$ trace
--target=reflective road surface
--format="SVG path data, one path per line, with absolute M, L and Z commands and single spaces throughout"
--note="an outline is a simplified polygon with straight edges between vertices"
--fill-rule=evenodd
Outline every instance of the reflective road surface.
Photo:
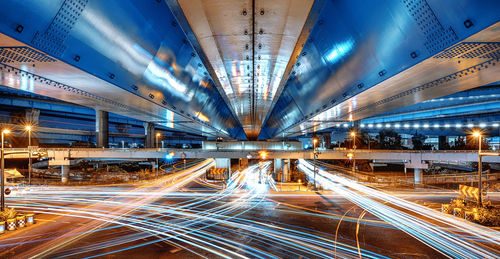
M 234 173 L 225 186 L 206 181 L 204 176 L 205 170 L 216 163 L 210 159 L 192 164 L 189 168 L 153 181 L 138 184 L 83 187 L 35 187 L 15 190 L 13 195 L 7 197 L 7 205 L 22 211 L 35 211 L 37 223 L 33 226 L 0 235 L 0 258 L 240 258 L 494 258 L 500 255 L 500 236 L 498 230 L 484 227 L 438 212 L 440 204 L 456 197 L 456 193 L 433 190 L 382 191 L 356 182 L 335 173 L 319 170 L 315 179 L 325 190 L 321 192 L 304 191 L 288 192 L 277 192 L 276 184 L 270 176 L 272 162 L 263 162 Z M 311 179 L 314 175 L 310 161 L 300 160 L 298 167 Z

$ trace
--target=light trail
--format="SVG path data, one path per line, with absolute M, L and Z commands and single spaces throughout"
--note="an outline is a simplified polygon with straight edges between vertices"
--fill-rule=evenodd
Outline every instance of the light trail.
M 481 246 L 474 244 L 468 239 L 446 230 L 436 225 L 424 220 L 378 202 L 369 197 L 381 199 L 395 205 L 410 209 L 418 215 L 426 217 L 430 215 L 434 215 L 429 208 L 423 207 L 362 185 L 348 179 L 335 175 L 333 175 L 321 169 L 320 168 L 315 180 L 323 187 L 334 191 L 342 195 L 347 199 L 370 212 L 374 215 L 390 223 L 443 254 L 449 257 L 458 258 L 494 258 L 498 255 L 498 251 L 490 251 Z M 489 242 L 498 238 L 498 232 L 489 231 L 482 231 L 483 229 L 465 221 L 460 221 L 444 219 L 439 222 L 447 223 L 450 228 L 459 230 L 470 229 L 475 229 L 474 234 L 485 242 Z M 305 160 L 299 160 L 299 169 L 304 172 L 312 179 L 313 175 L 313 165 Z M 358 193 L 363 192 L 365 195 Z
M 262 218 L 246 218 L 245 213 L 260 206 L 275 183 L 269 175 L 270 163 L 266 162 L 251 166 L 243 171 L 234 173 L 226 188 L 217 192 L 201 193 L 179 192 L 180 188 L 191 182 L 195 182 L 203 172 L 199 172 L 192 168 L 189 173 L 181 171 L 148 184 L 140 185 L 133 189 L 129 186 L 95 187 L 76 188 L 70 187 L 34 188 L 29 192 L 22 193 L 14 199 L 9 199 L 9 203 L 20 209 L 24 209 L 41 213 L 58 215 L 95 222 L 70 231 L 53 232 L 32 242 L 44 241 L 44 249 L 33 249 L 19 256 L 28 255 L 59 257 L 94 257 L 103 256 L 160 242 L 165 242 L 202 256 L 199 251 L 204 251 L 223 258 L 257 258 L 307 257 L 330 258 L 335 246 L 339 255 L 346 258 L 358 258 L 358 247 L 333 241 L 333 235 Z M 73 242 L 93 234 L 107 231 L 115 231 L 116 235 L 75 248 L 63 248 Z M 361 254 L 367 258 L 384 258 L 383 256 L 365 249 L 360 249 Z M 228 233 L 252 237 L 252 243 L 248 244 Z M 296 206 L 296 214 L 315 216 L 313 212 L 307 212 Z M 54 249 L 47 249 L 46 244 L 60 244 Z M 339 215 L 319 215 L 326 218 L 339 218 Z M 165 202 L 181 198 L 182 202 Z M 0 247 L 6 247 L 10 244 L 0 244 Z M 143 241 L 150 237 L 151 241 Z

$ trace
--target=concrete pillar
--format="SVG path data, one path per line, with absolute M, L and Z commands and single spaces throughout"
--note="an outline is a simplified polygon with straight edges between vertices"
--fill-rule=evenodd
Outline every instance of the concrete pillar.
M 287 159 L 287 164 L 288 164 L 287 168 L 288 174 L 288 179 L 286 180 L 291 181 L 291 159 Z
M 155 146 L 155 124 L 150 122 L 144 122 L 143 124 L 145 131 L 145 139 L 144 144 L 146 148 L 154 148 Z
M 274 166 L 273 177 L 275 180 L 279 180 L 279 175 L 281 170 L 282 172 L 283 168 L 283 163 L 282 159 L 274 159 Z
M 289 166 L 289 159 L 285 159 L 283 162 L 283 169 L 282 178 L 282 182 L 286 182 L 290 181 Z
M 443 150 L 447 149 L 445 147 L 449 145 L 447 145 L 448 143 L 448 137 L 446 136 L 439 136 L 438 139 L 438 148 L 439 150 Z
M 109 113 L 105 111 L 97 110 L 96 111 L 96 144 L 98 148 L 102 147 L 107 148 L 109 143 L 108 137 L 109 135 Z
M 420 168 L 414 168 L 414 182 L 416 186 L 417 184 L 417 186 L 421 184 L 423 176 L 423 174 Z
M 69 169 L 70 171 L 69 165 L 61 165 L 61 180 L 62 180 L 61 182 L 65 184 L 66 183 L 68 182 L 69 174 Z

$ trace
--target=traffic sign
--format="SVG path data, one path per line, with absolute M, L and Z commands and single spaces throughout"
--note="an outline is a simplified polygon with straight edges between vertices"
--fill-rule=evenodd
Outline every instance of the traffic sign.
M 478 201 L 479 199 L 479 189 L 477 188 L 464 185 L 459 185 L 459 193 L 467 197 L 473 198 Z

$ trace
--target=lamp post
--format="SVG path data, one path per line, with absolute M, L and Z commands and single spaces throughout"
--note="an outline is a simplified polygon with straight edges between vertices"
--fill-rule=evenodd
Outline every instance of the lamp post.
M 31 181 L 32 169 L 31 146 L 31 133 L 32 127 L 29 125 L 28 124 L 25 128 L 28 132 L 28 154 L 29 162 L 28 166 L 29 174 L 29 178 L 28 183 L 30 187 L 31 185 Z
M 4 135 L 10 133 L 10 130 L 6 129 L 3 129 L 1 133 L 1 160 L 1 172 L 0 170 L 1 174 L 1 201 L 0 199 L 1 207 L 1 211 L 4 211 L 5 199 L 4 186 L 5 188 L 5 181 L 4 162 Z
M 478 182 L 479 198 L 478 202 L 482 207 L 482 163 L 481 148 L 482 136 L 480 132 L 477 131 L 473 133 L 473 136 L 478 137 L 478 170 L 479 178 Z
M 353 141 L 353 164 L 352 171 L 354 174 L 355 170 L 356 158 L 354 154 L 354 153 L 356 149 L 355 141 L 356 133 L 357 132 L 351 131 L 350 136 L 352 137 Z
M 156 178 L 158 178 L 159 174 L 159 160 L 157 155 L 156 162 Z M 159 132 L 155 134 L 156 146 L 155 144 L 157 151 L 158 149 L 158 140 L 160 136 L 161 138 L 161 133 Z
M 315 164 L 316 156 L 316 145 L 318 141 L 319 140 L 315 137 L 313 137 L 313 161 L 314 177 L 314 189 L 317 190 L 316 179 L 316 162 Z

